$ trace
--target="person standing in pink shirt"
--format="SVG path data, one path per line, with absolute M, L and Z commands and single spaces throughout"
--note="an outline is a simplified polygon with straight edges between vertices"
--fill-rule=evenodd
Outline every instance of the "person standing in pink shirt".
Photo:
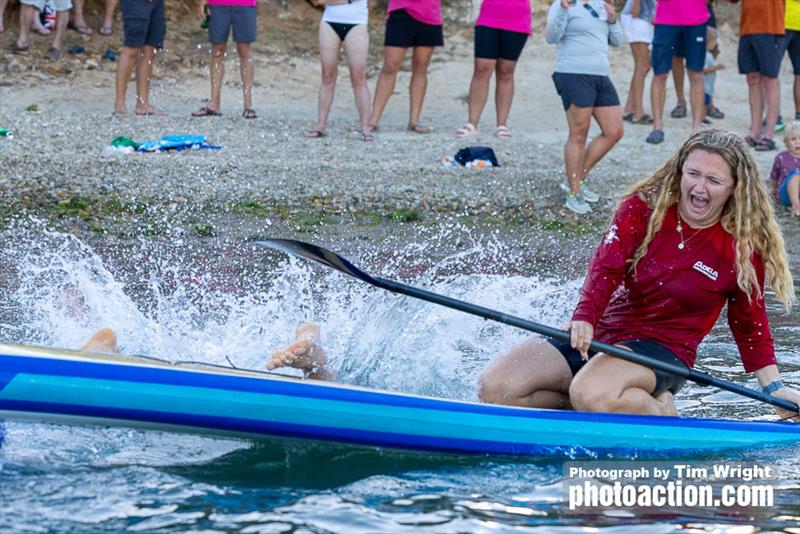
M 239 57 L 244 101 L 242 116 L 246 119 L 256 119 L 257 115 L 252 104 L 252 92 L 254 72 L 251 44 L 256 41 L 257 27 L 257 0 L 200 0 L 198 7 L 198 14 L 201 19 L 205 16 L 206 3 L 209 7 L 208 33 L 212 48 L 212 55 L 210 64 L 211 96 L 209 103 L 191 114 L 196 117 L 215 116 L 221 115 L 221 90 L 224 74 L 224 62 L 230 30 L 233 29 L 233 37 L 236 44 Z
M 651 85 L 651 105 L 653 116 L 653 129 L 646 139 L 647 143 L 658 144 L 664 141 L 663 120 L 667 79 L 672 68 L 673 57 L 676 50 L 682 50 L 686 63 L 690 85 L 690 101 L 692 113 L 692 129 L 697 130 L 705 116 L 704 93 L 704 69 L 706 49 L 706 24 L 710 16 L 707 6 L 706 0 L 659 0 L 656 5 L 651 61 L 654 76 Z
M 382 114 L 395 86 L 397 73 L 402 65 L 408 48 L 413 46 L 412 61 L 412 72 L 409 91 L 410 101 L 408 131 L 423 134 L 429 133 L 431 129 L 419 122 L 427 85 L 427 73 L 434 47 L 443 46 L 442 16 L 440 0 L 390 0 L 388 5 L 384 47 L 384 63 L 376 86 L 370 122 L 373 131 L 377 131 Z
M 490 79 L 494 72 L 496 78 L 496 87 L 495 100 L 497 117 L 495 135 L 501 139 L 510 139 L 511 135 L 507 123 L 514 92 L 514 73 L 517 61 L 531 32 L 531 7 L 530 0 L 483 0 L 475 29 L 475 65 L 469 93 L 469 103 L 468 122 L 455 133 L 456 137 L 462 138 L 475 136 L 478 132 L 477 126 L 488 97 Z

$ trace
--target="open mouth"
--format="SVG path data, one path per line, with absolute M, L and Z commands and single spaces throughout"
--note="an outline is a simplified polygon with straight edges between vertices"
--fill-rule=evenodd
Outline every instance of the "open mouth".
M 703 197 L 692 194 L 690 196 L 690 200 L 692 207 L 698 210 L 701 210 L 708 206 L 711 201 L 707 198 Z

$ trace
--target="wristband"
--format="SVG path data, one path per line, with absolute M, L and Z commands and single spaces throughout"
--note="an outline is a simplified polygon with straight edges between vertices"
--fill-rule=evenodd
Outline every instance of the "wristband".
M 767 394 L 771 394 L 779 389 L 783 388 L 784 386 L 783 382 L 779 379 L 768 384 L 762 388 L 763 393 Z

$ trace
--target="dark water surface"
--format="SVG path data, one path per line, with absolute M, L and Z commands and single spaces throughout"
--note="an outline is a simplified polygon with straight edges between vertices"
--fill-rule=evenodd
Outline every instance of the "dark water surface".
M 761 530 L 795 532 L 800 521 L 800 446 L 687 459 L 776 466 L 775 507 L 753 518 L 708 508 L 662 510 L 658 515 L 612 512 L 590 515 L 569 513 L 563 503 L 563 458 L 462 457 L 284 440 L 259 443 L 118 428 L 89 428 L 6 421 L 5 440 L 0 449 L 0 532 L 246 532 L 250 533 L 578 531 L 590 526 L 610 532 L 752 532 Z M 217 242 L 206 248 L 182 239 L 86 242 L 33 224 L 10 230 L 0 245 L 0 340 L 58 347 L 77 347 L 99 326 L 116 329 L 123 352 L 260 369 L 271 351 L 291 341 L 295 325 L 311 319 L 320 322 L 332 366 L 342 382 L 448 398 L 475 400 L 476 377 L 494 356 L 525 338 L 525 332 L 417 301 L 390 295 L 310 264 L 284 258 L 246 244 Z M 403 236 L 399 241 L 339 249 L 371 274 L 403 279 L 431 290 L 555 326 L 563 324 L 573 307 L 581 281 L 569 261 L 545 270 L 530 260 L 531 252 L 491 235 L 477 235 L 465 228 Z M 711 388 L 688 384 L 678 399 L 683 416 L 759 419 L 772 416 L 768 406 Z M 753 387 L 756 383 L 745 376 L 723 318 L 701 348 L 699 369 Z M 800 313 L 784 314 L 771 303 L 771 318 L 784 380 L 800 385 Z

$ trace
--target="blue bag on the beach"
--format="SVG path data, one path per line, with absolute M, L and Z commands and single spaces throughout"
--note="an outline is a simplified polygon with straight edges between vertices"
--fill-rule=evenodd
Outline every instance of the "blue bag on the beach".
M 481 146 L 473 146 L 464 148 L 458 151 L 454 158 L 457 163 L 463 166 L 468 162 L 479 160 L 483 160 L 491 162 L 494 167 L 499 167 L 499 164 L 492 148 Z

